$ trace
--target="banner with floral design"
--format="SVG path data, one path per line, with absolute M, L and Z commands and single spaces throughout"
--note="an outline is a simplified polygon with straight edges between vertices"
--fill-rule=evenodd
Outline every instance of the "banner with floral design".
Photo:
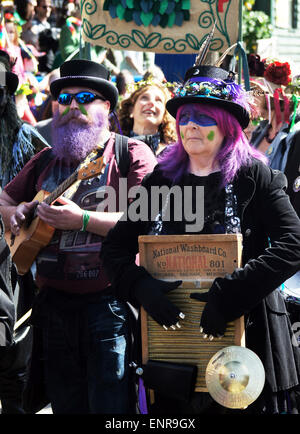
M 239 0 L 81 0 L 81 10 L 83 39 L 91 44 L 119 50 L 148 51 L 159 53 L 180 53 L 187 54 L 196 53 L 216 21 L 214 37 L 211 44 L 211 50 L 221 53 L 238 40 L 239 6 Z

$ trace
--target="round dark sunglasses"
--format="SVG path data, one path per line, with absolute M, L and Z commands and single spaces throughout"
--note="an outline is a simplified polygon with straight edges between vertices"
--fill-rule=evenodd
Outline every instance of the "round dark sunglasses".
M 105 101 L 106 100 L 102 97 L 91 92 L 86 91 L 82 91 L 75 94 L 67 93 L 62 93 L 58 96 L 57 100 L 60 105 L 70 105 L 74 97 L 78 104 L 86 104 L 91 103 L 97 99 L 99 99 L 103 101 Z

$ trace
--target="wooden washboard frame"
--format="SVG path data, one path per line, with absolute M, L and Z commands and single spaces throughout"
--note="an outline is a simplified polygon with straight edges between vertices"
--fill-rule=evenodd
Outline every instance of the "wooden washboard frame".
M 223 338 L 215 338 L 211 341 L 204 339 L 199 331 L 200 318 L 205 303 L 189 298 L 190 292 L 207 292 L 215 278 L 233 272 L 235 268 L 241 267 L 242 245 L 242 234 L 218 234 L 216 235 L 168 235 L 156 236 L 148 235 L 139 237 L 140 265 L 144 266 L 155 278 L 172 281 L 177 280 L 184 281 L 180 287 L 170 292 L 168 296 L 181 310 L 185 315 L 185 320 L 180 320 L 181 328 L 174 330 L 170 329 L 166 331 L 158 324 L 141 308 L 142 360 L 144 365 L 148 359 L 197 365 L 198 370 L 195 389 L 196 392 L 207 392 L 205 377 L 205 373 L 208 362 L 215 353 L 225 347 L 234 345 L 245 346 L 244 333 L 244 318 L 242 317 L 228 324 L 225 334 Z

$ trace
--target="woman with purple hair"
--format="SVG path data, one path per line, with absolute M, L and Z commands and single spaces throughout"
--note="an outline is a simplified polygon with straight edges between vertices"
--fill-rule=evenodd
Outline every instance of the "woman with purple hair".
M 148 234 L 192 234 L 241 233 L 243 237 L 243 265 L 231 274 L 216 278 L 206 294 L 194 294 L 190 297 L 206 302 L 200 321 L 200 332 L 206 340 L 224 335 L 227 323 L 244 315 L 246 334 L 246 346 L 259 356 L 265 368 L 266 378 L 264 389 L 258 399 L 247 408 L 244 413 L 264 413 L 268 414 L 298 412 L 295 397 L 295 390 L 300 380 L 299 346 L 293 345 L 291 327 L 283 298 L 277 289 L 281 283 L 294 274 L 300 268 L 300 221 L 291 205 L 285 192 L 286 180 L 283 174 L 268 167 L 264 156 L 251 146 L 243 132 L 249 122 L 249 109 L 246 95 L 240 86 L 234 83 L 232 74 L 217 66 L 193 66 L 187 71 L 184 82 L 177 90 L 173 99 L 169 100 L 166 105 L 168 111 L 176 120 L 178 141 L 165 151 L 153 172 L 144 178 L 143 187 L 148 193 L 148 219 L 120 221 L 107 236 L 102 249 L 102 257 L 114 289 L 119 297 L 137 306 L 143 306 L 150 316 L 165 329 L 176 329 L 183 317 L 182 313 L 164 294 L 179 286 L 181 282 L 168 282 L 155 279 L 141 266 L 136 265 L 135 258 L 138 248 L 138 236 Z M 155 393 L 155 404 L 151 410 L 154 414 L 182 414 L 219 413 L 233 411 L 218 405 L 207 393 L 194 393 L 189 402 L 177 401 L 168 396 L 165 390 L 165 396 Z M 152 215 L 153 203 L 152 189 L 164 186 L 181 188 L 183 198 L 188 185 L 192 188 L 190 207 L 195 220 L 200 212 L 197 187 L 204 187 L 204 217 L 201 225 L 191 225 L 184 212 L 180 214 L 182 218 L 178 220 L 178 207 L 184 208 L 185 200 L 181 204 L 170 194 L 160 203 L 158 216 Z

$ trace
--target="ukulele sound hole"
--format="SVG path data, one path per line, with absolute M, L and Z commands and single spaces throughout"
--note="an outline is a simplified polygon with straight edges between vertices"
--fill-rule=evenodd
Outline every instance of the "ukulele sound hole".
M 39 205 L 36 205 L 28 214 L 25 220 L 24 225 L 25 228 L 28 228 L 31 224 L 35 217 L 37 217 L 37 206 Z

